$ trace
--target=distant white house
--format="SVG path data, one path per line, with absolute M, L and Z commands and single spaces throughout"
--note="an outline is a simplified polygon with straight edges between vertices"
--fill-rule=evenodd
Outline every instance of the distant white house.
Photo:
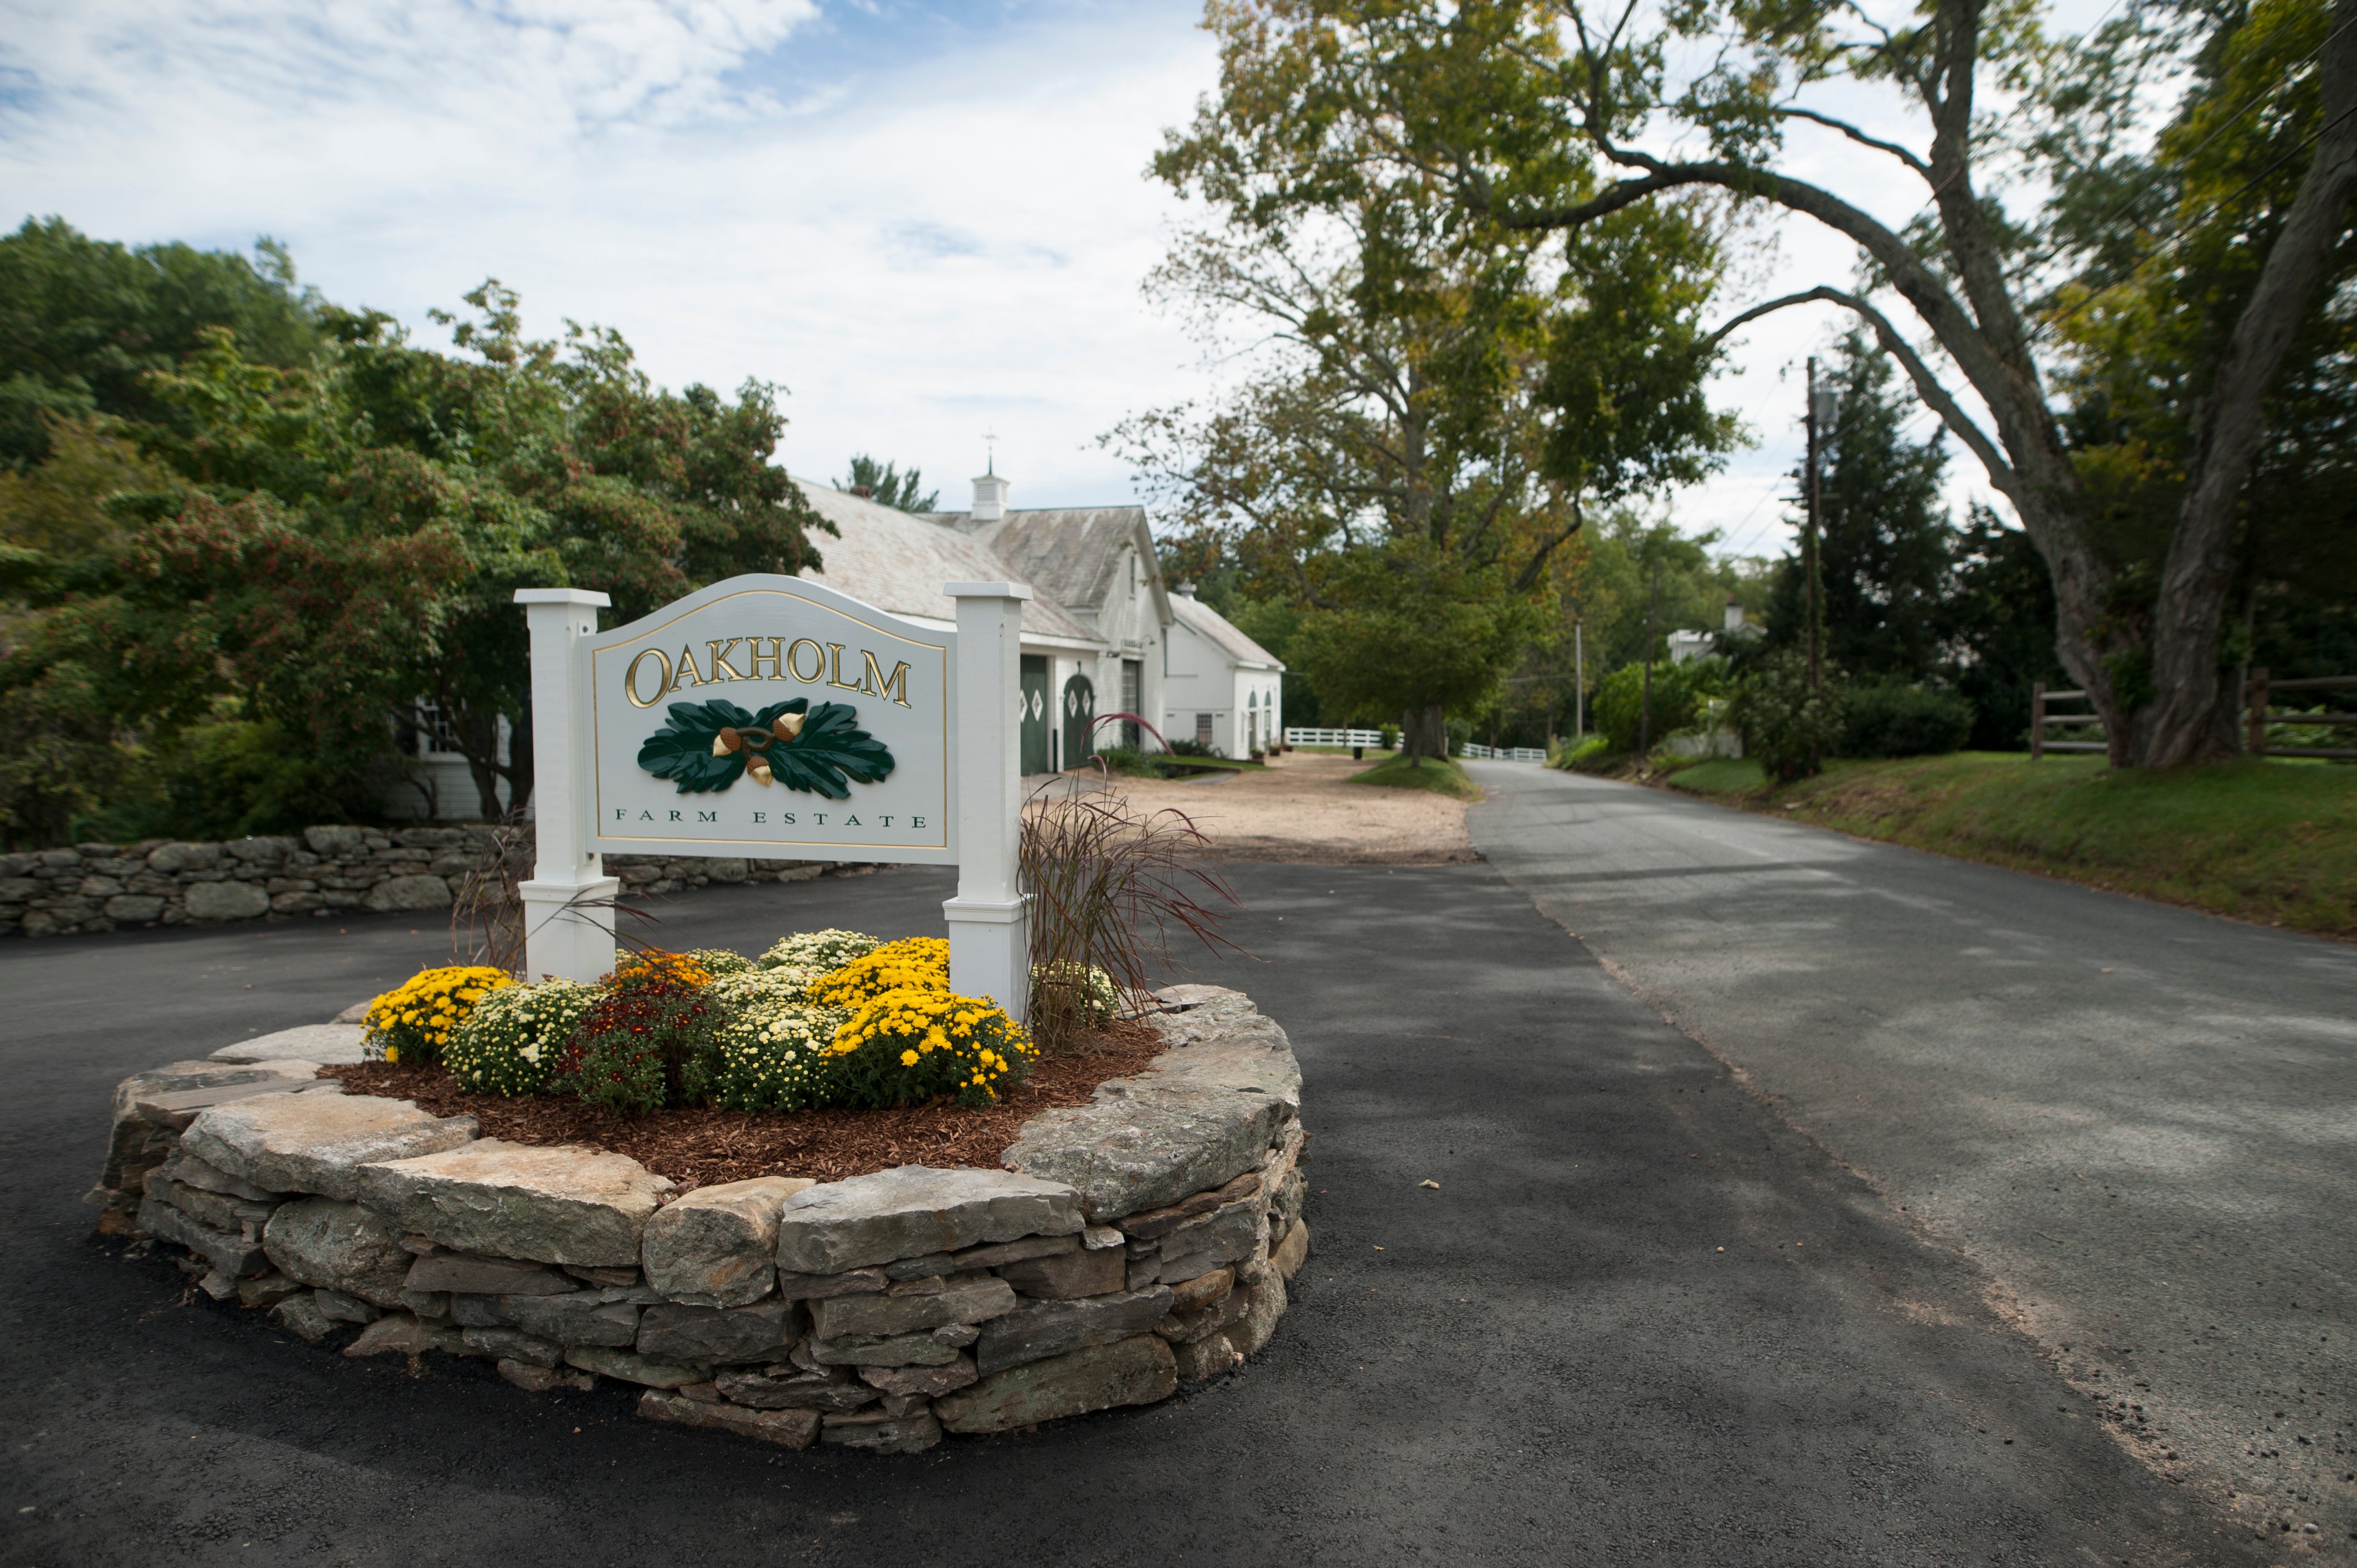
M 1730 596 L 1725 607 L 1723 628 L 1719 630 L 1679 630 L 1671 632 L 1667 639 L 1670 660 L 1674 664 L 1712 656 L 1720 639 L 1739 639 L 1762 635 L 1763 628 L 1747 623 L 1746 615 L 1738 600 Z
M 478 820 L 480 816 L 480 794 L 466 756 L 458 750 L 450 721 L 436 703 L 420 700 L 408 733 L 402 737 L 404 747 L 414 756 L 417 765 L 400 782 L 390 787 L 383 801 L 387 816 L 397 819 Z M 495 742 L 500 757 L 506 757 L 511 728 L 504 716 L 499 719 Z M 493 785 L 504 807 L 510 791 L 503 779 Z
M 1164 733 L 1169 739 L 1192 738 L 1231 757 L 1244 757 L 1282 737 L 1281 678 L 1285 665 L 1196 596 L 1191 584 L 1181 584 L 1169 599 L 1174 617 L 1167 639 L 1168 672 L 1165 679 Z

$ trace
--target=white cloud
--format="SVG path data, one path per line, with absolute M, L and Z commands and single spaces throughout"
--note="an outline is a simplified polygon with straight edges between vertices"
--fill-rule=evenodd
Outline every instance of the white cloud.
M 832 477 L 854 450 L 918 464 L 958 502 L 993 427 L 1019 505 L 1127 499 L 1127 472 L 1092 442 L 1125 413 L 1206 391 L 1196 346 L 1138 295 L 1179 208 L 1141 172 L 1161 137 L 1215 81 L 1215 56 L 1189 0 L 1035 0 L 982 9 L 904 0 L 17 0 L 0 46 L 0 185 L 20 214 L 59 213 L 97 236 L 239 246 L 272 233 L 332 298 L 387 309 L 428 335 L 425 316 L 492 274 L 522 292 L 529 327 L 552 333 L 564 317 L 619 327 L 663 383 L 773 379 L 791 388 L 786 458 L 799 473 Z M 1762 437 L 1717 478 L 1673 499 L 1682 523 L 1725 530 L 1724 548 L 1771 553 L 1786 544 L 1784 478 L 1799 456 L 1799 361 L 1845 323 L 1817 306 L 1747 328 L 1714 395 Z M 1921 202 L 1921 184 L 1876 156 L 1804 128 L 1791 165 L 1897 222 Z M 1819 226 L 1786 220 L 1774 263 L 1729 307 L 1851 274 L 1852 248 Z M 1860 91 L 1843 104 L 1902 141 L 1920 135 L 1889 99 Z M 1986 490 L 1973 464 L 1958 458 L 1952 499 Z
M 666 384 L 769 378 L 790 387 L 787 459 L 797 471 L 827 478 L 856 449 L 921 465 L 956 499 L 995 424 L 1019 505 L 1127 499 L 1126 472 L 1088 443 L 1128 410 L 1184 394 L 1193 384 L 1191 347 L 1137 297 L 1173 204 L 1140 176 L 1163 126 L 1183 120 L 1211 75 L 1211 46 L 1180 5 L 1062 6 L 980 33 L 921 12 L 877 18 L 795 0 L 474 5 L 435 0 L 418 5 L 58 6 L 21 14 L 4 48 L 14 89 L 0 113 L 0 176 L 21 213 L 59 212 L 97 236 L 235 245 L 274 234 L 331 298 L 388 309 L 415 327 L 489 274 L 521 290 L 533 331 L 570 317 L 619 327 Z

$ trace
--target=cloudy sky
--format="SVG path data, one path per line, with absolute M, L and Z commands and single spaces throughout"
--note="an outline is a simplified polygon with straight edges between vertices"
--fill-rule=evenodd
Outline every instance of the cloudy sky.
M 1183 210 L 1142 172 L 1165 127 L 1182 123 L 1216 72 L 1197 0 L 8 0 L 0 38 L 0 179 L 7 219 L 57 213 L 97 237 L 242 247 L 265 233 L 289 244 L 306 278 L 339 301 L 377 306 L 435 336 L 425 316 L 493 274 L 522 292 L 530 328 L 553 334 L 565 317 L 619 328 L 663 384 L 773 380 L 790 390 L 785 461 L 800 475 L 831 479 L 857 450 L 920 466 L 947 505 L 963 506 L 991 431 L 1017 505 L 1097 504 L 1133 499 L 1128 473 L 1094 439 L 1128 412 L 1200 394 L 1212 383 L 1194 345 L 1137 290 Z M 1773 317 L 1749 332 L 1717 393 L 1761 438 L 1717 479 L 1674 500 L 1682 523 L 1724 530 L 1724 548 L 1767 553 L 1785 544 L 1781 485 L 1798 448 L 1799 357 L 1824 342 L 1829 315 Z M 1752 297 L 1849 274 L 1847 247 L 1795 227 L 1749 282 Z M 1858 162 L 1848 151 L 1797 145 L 1802 169 L 1854 184 Z M 1881 180 L 1874 205 L 1898 218 L 1917 199 L 1900 180 Z

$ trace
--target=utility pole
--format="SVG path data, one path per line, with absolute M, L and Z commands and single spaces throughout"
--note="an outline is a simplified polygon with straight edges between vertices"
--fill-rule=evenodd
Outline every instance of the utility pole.
M 1821 584 L 1818 553 L 1819 506 L 1820 502 L 1818 403 L 1816 390 L 1816 359 L 1807 359 L 1807 394 L 1804 419 L 1806 434 L 1806 481 L 1803 553 L 1807 670 L 1808 687 L 1813 694 L 1822 692 L 1822 654 L 1820 635 Z
M 1641 760 L 1650 755 L 1650 706 L 1654 629 L 1658 610 L 1660 559 L 1656 540 L 1652 564 L 1651 592 L 1643 652 L 1643 668 L 1640 743 L 1637 755 Z
M 1807 679 L 1812 699 L 1821 698 L 1823 683 L 1823 582 L 1821 565 L 1821 448 L 1824 436 L 1831 431 L 1835 420 L 1837 395 L 1832 388 L 1818 388 L 1815 358 L 1807 359 L 1808 390 L 1805 416 L 1807 441 L 1806 502 L 1803 547 L 1807 629 Z M 1810 771 L 1816 772 L 1821 760 L 1813 746 L 1809 760 Z
M 1575 744 L 1584 740 L 1584 619 L 1575 618 Z

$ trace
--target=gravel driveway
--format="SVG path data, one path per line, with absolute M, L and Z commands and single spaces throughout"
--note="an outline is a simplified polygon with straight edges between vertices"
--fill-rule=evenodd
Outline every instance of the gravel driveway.
M 1111 785 L 1141 811 L 1174 808 L 1186 813 L 1211 841 L 1206 853 L 1211 858 L 1341 865 L 1435 865 L 1469 862 L 1478 858 L 1466 830 L 1466 801 L 1433 791 L 1352 784 L 1350 778 L 1377 765 L 1339 755 L 1291 752 L 1265 768 L 1185 781 L 1116 778 Z

